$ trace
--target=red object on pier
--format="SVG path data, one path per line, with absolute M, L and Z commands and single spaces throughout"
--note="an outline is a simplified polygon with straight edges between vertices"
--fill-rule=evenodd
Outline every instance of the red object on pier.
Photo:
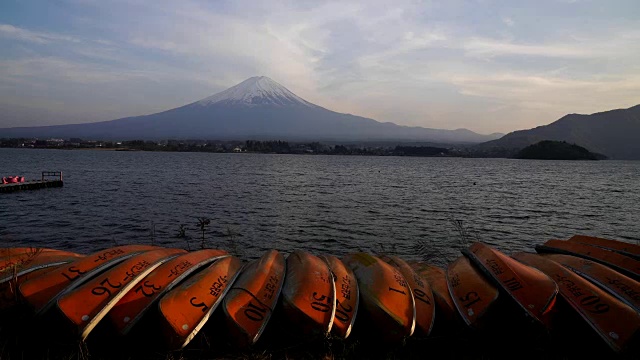
M 11 176 L 7 177 L 3 177 L 2 180 L 2 184 L 19 183 L 23 182 L 25 181 L 23 176 Z

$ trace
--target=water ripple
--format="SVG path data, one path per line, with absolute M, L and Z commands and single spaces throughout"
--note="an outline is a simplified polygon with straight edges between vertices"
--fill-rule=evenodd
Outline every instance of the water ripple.
M 37 178 L 42 170 L 62 170 L 66 180 L 63 188 L 4 194 L 0 198 L 0 246 L 44 246 L 88 252 L 116 244 L 153 242 L 165 246 L 198 248 L 202 235 L 197 225 L 198 216 L 212 219 L 205 234 L 207 245 L 234 249 L 244 258 L 252 260 L 271 247 L 287 252 L 297 248 L 340 256 L 353 251 L 393 251 L 409 260 L 427 258 L 442 266 L 460 255 L 460 233 L 453 223 L 460 220 L 470 238 L 484 241 L 506 252 L 532 250 L 533 246 L 551 238 L 566 238 L 578 232 L 633 242 L 640 241 L 640 162 L 606 161 L 598 162 L 528 161 L 501 159 L 470 159 L 227 154 L 71 151 L 0 149 L 0 169 L 7 174 L 21 174 L 29 178 Z M 181 224 L 185 225 L 186 238 L 176 238 Z M 429 250 L 417 253 L 418 244 L 426 244 Z

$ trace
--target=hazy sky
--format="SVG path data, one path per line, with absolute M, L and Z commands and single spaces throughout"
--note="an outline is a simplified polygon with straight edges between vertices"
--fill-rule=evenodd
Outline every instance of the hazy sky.
M 227 88 L 251 76 L 266 75 L 307 100 L 333 110 L 401 124 L 450 129 L 464 127 L 481 133 L 502 132 L 548 124 L 567 113 L 590 113 L 640 104 L 640 0 L 436 1 L 278 1 L 42 0 L 1 0 L 0 11 L 0 127 L 42 125 L 105 120 L 157 112 L 190 103 Z

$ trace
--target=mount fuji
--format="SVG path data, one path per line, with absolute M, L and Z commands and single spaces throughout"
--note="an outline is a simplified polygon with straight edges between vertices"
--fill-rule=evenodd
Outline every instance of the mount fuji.
M 229 140 L 264 139 L 303 141 L 416 141 L 446 143 L 478 143 L 499 138 L 502 134 L 482 135 L 466 129 L 445 130 L 403 126 L 353 115 L 334 112 L 304 100 L 268 77 L 261 76 L 250 78 L 228 89 L 198 101 L 180 107 L 154 114 L 93 123 L 32 127 L 24 127 L 0 129 L 0 137 L 42 137 L 99 139 L 103 140 L 114 139 L 124 140 L 139 139 L 196 139 Z

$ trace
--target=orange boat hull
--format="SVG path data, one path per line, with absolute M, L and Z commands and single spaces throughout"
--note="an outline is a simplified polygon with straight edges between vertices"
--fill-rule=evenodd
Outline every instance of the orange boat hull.
M 525 265 L 482 243 L 477 242 L 462 251 L 486 276 L 490 278 L 522 308 L 529 317 L 540 324 L 546 325 L 545 314 L 551 309 L 559 288 L 551 278 L 535 268 Z
M 633 308 L 640 313 L 640 283 L 604 265 L 582 258 L 569 255 L 559 254 L 542 254 L 544 257 L 559 263 L 607 291 L 612 295 Z
M 617 252 L 623 255 L 631 257 L 636 260 L 640 260 L 640 245 L 637 245 L 620 241 L 588 236 L 580 235 L 576 235 L 572 237 L 567 241 L 580 243 L 599 247 Z
M 550 240 L 541 245 L 537 245 L 535 248 L 538 253 L 557 253 L 578 256 L 606 265 L 623 274 L 632 278 L 637 281 L 640 281 L 640 262 L 634 259 L 609 250 L 605 250 L 601 248 L 572 241 L 554 240 Z
M 482 320 L 489 312 L 499 295 L 498 289 L 481 274 L 471 263 L 467 257 L 461 256 L 449 265 L 446 272 L 448 289 L 454 304 L 459 314 L 467 325 L 473 328 L 482 328 L 483 324 Z
M 443 329 L 447 330 L 453 328 L 460 323 L 460 317 L 457 310 L 448 288 L 446 276 L 446 272 L 439 267 L 430 264 L 418 262 L 409 263 L 416 272 L 430 284 L 432 290 L 436 308 L 434 331 L 437 329 Z
M 435 318 L 435 302 L 433 299 L 433 293 L 430 285 L 426 280 L 416 273 L 412 267 L 399 257 L 390 255 L 381 255 L 380 258 L 400 271 L 408 283 L 415 303 L 416 315 L 416 335 L 423 336 L 428 336 L 431 332 Z
M 17 289 L 23 282 L 48 272 L 62 265 L 78 259 L 84 256 L 74 253 L 59 251 L 48 251 L 39 253 L 27 261 L 21 263 L 10 269 L 5 269 L 0 278 L 0 311 L 14 306 L 18 304 L 20 299 L 18 295 Z
M 359 300 L 359 292 L 357 280 L 352 270 L 346 266 L 341 260 L 334 256 L 327 255 L 323 257 L 329 265 L 330 270 L 333 274 L 336 291 L 336 310 L 333 325 L 331 332 L 342 339 L 348 338 L 350 334 L 357 315 Z
M 286 274 L 282 291 L 282 304 L 285 315 L 289 322 L 294 325 L 296 330 L 305 335 L 327 335 L 331 330 L 336 308 L 336 293 L 334 281 L 328 264 L 320 258 L 305 251 L 295 250 L 286 258 Z
M 4 271 L 0 271 L 0 284 L 10 280 L 16 277 L 19 277 L 28 273 L 34 271 L 48 267 L 57 266 L 77 260 L 85 256 L 76 253 L 61 251 L 48 251 L 46 252 L 41 252 L 9 268 L 5 268 Z
M 412 335 L 415 329 L 416 318 L 415 303 L 408 284 L 404 277 L 397 269 L 374 256 L 366 253 L 356 253 L 345 256 L 342 260 L 354 273 L 357 279 L 360 293 L 359 325 L 363 319 L 369 322 L 368 326 L 364 329 L 371 328 L 370 335 L 377 336 L 388 342 L 396 342 Z
M 46 250 L 51 251 L 56 251 L 58 250 L 48 248 L 26 247 L 11 247 L 7 248 L 0 248 L 0 261 L 4 260 L 8 257 L 15 257 L 25 253 L 34 253 L 38 251 L 42 251 Z
M 58 308 L 77 329 L 81 339 L 85 340 L 97 324 L 118 301 L 131 289 L 137 284 L 138 280 L 144 277 L 165 261 L 186 251 L 179 249 L 159 249 L 142 253 L 130 258 L 87 282 L 73 290 L 62 295 L 57 301 Z
M 227 251 L 212 249 L 203 249 L 178 256 L 165 262 L 136 284 L 130 291 L 125 294 L 111 310 L 108 315 L 112 323 L 120 334 L 126 335 L 142 317 L 153 303 L 160 299 L 164 294 L 178 284 L 193 272 L 210 263 L 228 255 Z
M 92 276 L 104 270 L 141 252 L 156 249 L 159 247 L 142 245 L 127 245 L 107 249 L 97 252 L 58 268 L 43 275 L 24 282 L 20 285 L 19 290 L 22 297 L 34 310 L 38 314 L 42 314 L 50 308 L 64 291 L 70 291 L 83 283 Z
M 241 347 L 253 345 L 258 341 L 266 326 L 275 308 L 283 286 L 285 275 L 285 257 L 276 250 L 270 250 L 258 259 L 245 266 L 243 270 L 223 300 L 223 307 L 228 328 L 230 332 L 231 338 L 235 345 Z
M 0 260 L 0 282 L 6 281 L 9 278 L 15 273 L 19 272 L 23 269 L 27 269 L 39 263 L 40 264 L 46 263 L 48 258 L 54 257 L 59 256 L 74 257 L 78 258 L 83 256 L 75 253 L 51 249 L 33 248 L 18 248 L 18 250 L 24 250 L 5 257 Z
M 35 278 L 62 266 L 61 264 L 56 266 L 46 267 L 41 269 L 35 270 L 0 284 L 0 311 L 10 310 L 13 307 L 21 304 L 21 300 L 19 292 L 17 290 L 22 283 L 31 279 Z
M 208 267 L 195 274 L 184 282 L 167 293 L 160 301 L 158 305 L 161 317 L 163 331 L 170 349 L 180 349 L 188 345 L 201 329 L 222 300 L 237 277 L 242 266 L 241 260 L 233 256 L 229 256 L 216 261 Z
M 25 256 L 27 257 L 31 257 L 39 253 L 46 252 L 60 252 L 60 250 L 48 248 L 26 247 L 14 247 L 12 248 L 0 248 L 0 269 L 4 267 L 4 262 L 8 260 L 13 260 L 21 258 Z
M 528 253 L 517 253 L 512 256 L 519 261 L 537 268 L 552 278 L 558 285 L 562 296 L 600 336 L 615 352 L 622 352 L 632 340 L 640 332 L 640 315 L 630 307 L 624 304 L 593 284 L 554 261 L 536 254 Z

